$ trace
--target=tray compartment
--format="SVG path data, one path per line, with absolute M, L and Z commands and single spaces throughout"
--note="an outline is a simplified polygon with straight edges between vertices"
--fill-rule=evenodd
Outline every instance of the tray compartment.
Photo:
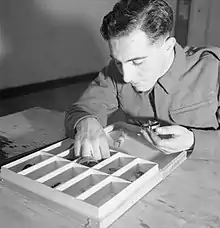
M 56 170 L 57 169 L 58 169 L 67 164 L 70 163 L 70 162 L 63 159 L 56 158 L 56 160 L 54 160 L 51 162 L 46 164 L 38 169 L 35 170 L 27 173 L 26 175 L 25 173 L 25 176 L 31 179 L 35 180 L 40 178 L 47 174 L 52 172 Z
M 87 170 L 87 168 L 81 167 L 71 167 L 71 168 L 64 171 L 65 172 L 59 173 L 59 174 L 44 182 L 42 183 L 50 187 L 55 188 L 61 184 L 62 184 L 67 181 L 73 178 L 74 178 Z
M 155 166 L 155 164 L 151 163 L 141 162 L 140 160 L 140 162 L 136 164 L 132 167 L 126 171 L 121 175 L 119 177 L 130 182 L 133 182 L 139 178 Z
M 90 174 L 86 177 L 75 183 L 71 186 L 64 190 L 62 191 L 65 193 L 74 197 L 76 197 L 81 194 L 88 190 L 92 187 L 94 186 L 103 180 L 108 176 L 104 174 L 99 173 L 101 174 Z
M 114 197 L 129 185 L 129 183 L 127 182 L 121 181 L 117 180 L 119 181 L 112 181 L 110 182 L 102 188 L 100 189 L 96 192 L 84 200 L 84 201 L 97 207 L 99 207 L 101 206 L 110 200 Z
M 112 161 L 106 165 L 99 169 L 100 171 L 108 174 L 112 174 L 114 173 L 125 166 L 126 165 L 133 161 L 136 158 L 132 157 L 126 157 L 128 156 L 124 157 L 122 156 L 120 157 L 119 157 Z
M 30 167 L 32 167 L 32 166 L 44 161 L 54 156 L 51 155 L 46 153 L 38 153 L 37 155 L 33 157 L 33 156 L 29 159 L 27 159 L 24 161 L 23 162 L 21 158 L 21 162 L 9 168 L 8 169 L 12 171 L 17 173 L 21 171 L 25 170 Z

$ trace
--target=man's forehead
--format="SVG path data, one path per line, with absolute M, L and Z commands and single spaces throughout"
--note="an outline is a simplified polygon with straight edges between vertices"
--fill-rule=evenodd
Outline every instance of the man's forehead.
M 117 38 L 111 39 L 109 42 L 110 51 L 113 58 L 115 58 L 121 61 L 125 61 L 128 59 L 138 58 L 139 57 L 146 56 L 147 53 L 150 53 L 151 48 L 152 50 L 152 45 L 150 41 L 146 35 L 143 31 L 136 31 L 128 35 Z

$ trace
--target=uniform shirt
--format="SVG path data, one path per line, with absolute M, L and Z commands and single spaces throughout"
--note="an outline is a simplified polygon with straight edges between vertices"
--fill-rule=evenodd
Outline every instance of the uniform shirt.
M 152 91 L 140 93 L 136 92 L 130 83 L 125 83 L 113 60 L 103 69 L 76 103 L 73 104 L 66 112 L 65 124 L 67 136 L 74 137 L 74 129 L 78 121 L 88 116 L 92 116 L 98 119 L 102 126 L 106 126 L 108 116 L 119 108 L 123 110 L 129 122 L 136 123 L 143 123 L 150 119 L 158 118 L 164 125 L 173 124 L 184 126 L 194 131 L 195 141 L 194 149 L 192 155 L 207 158 L 220 156 L 220 142 L 219 117 L 220 113 L 219 106 L 219 81 L 220 49 L 215 47 L 205 48 L 200 48 L 188 47 L 184 49 L 178 44 L 175 45 L 175 58 L 170 68 L 156 83 Z

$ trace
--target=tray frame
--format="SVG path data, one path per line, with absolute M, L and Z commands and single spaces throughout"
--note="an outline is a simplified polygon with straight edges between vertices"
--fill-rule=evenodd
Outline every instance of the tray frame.
M 40 155 L 46 157 L 49 152 L 62 146 L 61 144 L 68 145 L 67 139 L 66 139 L 27 156 L 5 165 L 1 167 L 1 177 L 5 185 L 17 192 L 50 208 L 61 213 L 80 227 L 101 228 L 105 228 L 109 226 L 124 213 L 153 188 L 164 179 L 186 159 L 186 152 L 184 151 L 178 154 L 171 162 L 161 169 L 159 167 L 156 163 L 136 157 L 132 155 L 122 153 L 114 148 L 110 148 L 113 155 L 109 158 L 99 163 L 92 168 L 88 168 L 76 163 L 75 161 L 66 161 L 65 157 L 70 153 L 71 148 L 67 148 L 55 155 L 50 156 L 45 160 L 26 169 L 21 171 L 16 172 L 12 169 L 22 163 L 23 163 Z M 115 196 L 103 205 L 97 207 L 86 202 L 85 200 L 99 190 L 111 182 L 116 183 L 120 183 L 128 185 Z M 105 177 L 101 181 L 76 197 L 71 196 L 63 192 L 65 190 L 89 175 L 102 175 Z M 44 185 L 43 183 L 52 178 L 73 167 L 85 169 L 85 171 L 77 176 L 61 184 L 54 188 Z M 119 177 L 134 166 L 140 163 L 144 163 L 152 165 L 152 168 L 132 183 Z M 109 163 L 121 157 L 128 157 L 134 159 L 126 165 L 112 174 L 106 174 L 98 170 L 100 169 Z M 66 163 L 60 167 L 34 180 L 25 176 L 37 170 L 43 169 L 49 164 L 56 161 Z M 115 126 L 126 125 L 122 121 L 104 128 L 107 135 L 114 130 Z

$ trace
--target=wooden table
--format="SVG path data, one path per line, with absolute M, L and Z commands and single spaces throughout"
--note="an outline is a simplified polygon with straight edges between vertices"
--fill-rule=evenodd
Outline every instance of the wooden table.
M 28 153 L 30 153 L 43 147 L 61 140 L 65 138 L 64 125 L 64 113 L 53 110 L 44 109 L 39 107 L 28 109 L 20 112 L 2 117 L 0 117 L 0 165 L 1 165 L 10 160 Z
M 220 228 L 220 160 L 214 160 L 195 159 L 189 158 L 167 178 L 128 211 L 111 226 L 113 228 L 178 228 Z M 3 183 L 0 183 L 0 227 L 3 228 L 7 227 L 12 228 L 37 228 L 41 227 L 54 228 L 71 228 L 75 227 L 73 223 L 55 211 L 45 207 L 22 196 L 5 187 Z M 58 135 L 54 132 L 57 125 L 59 130 L 63 120 L 60 118 L 61 122 L 57 121 L 56 125 L 51 126 L 52 131 L 46 129 L 57 136 L 53 138 L 56 140 L 60 137 L 64 137 L 63 130 Z M 46 139 L 50 138 L 49 142 L 54 141 L 51 135 Z M 49 123 L 46 120 L 48 128 Z M 81 227 L 87 227 L 85 224 Z

